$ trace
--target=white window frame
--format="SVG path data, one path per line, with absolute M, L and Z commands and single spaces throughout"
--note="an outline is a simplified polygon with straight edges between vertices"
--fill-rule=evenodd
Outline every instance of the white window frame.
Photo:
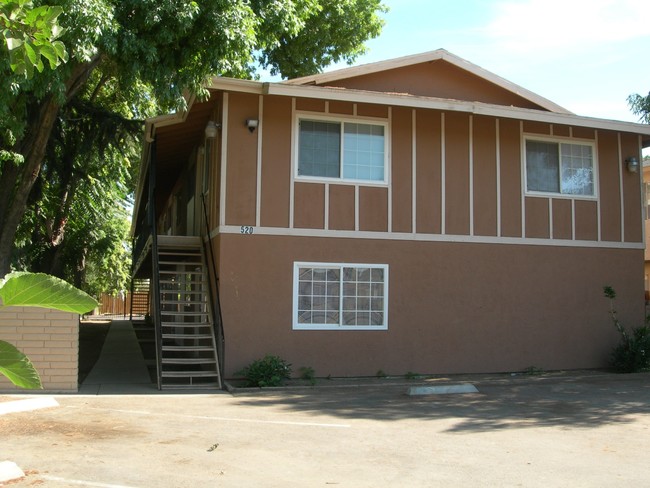
M 388 120 L 380 118 L 357 116 L 349 117 L 310 112 L 298 111 L 295 114 L 293 128 L 295 136 L 294 140 L 293 161 L 293 172 L 295 181 L 318 182 L 326 182 L 340 184 L 348 184 L 368 186 L 380 186 L 384 187 L 388 186 L 390 164 L 389 141 L 390 137 L 389 124 Z M 300 124 L 301 120 L 334 123 L 341 123 L 341 138 L 339 162 L 340 162 L 340 177 L 334 177 L 299 175 Z M 384 173 L 383 180 L 352 179 L 343 177 L 344 153 L 344 146 L 343 142 L 344 134 L 344 123 L 373 125 L 383 127 L 384 133 Z
M 536 196 L 563 199 L 588 200 L 592 201 L 598 199 L 599 190 L 598 175 L 598 163 L 597 146 L 595 141 L 590 139 L 581 139 L 569 137 L 553 137 L 534 134 L 524 134 L 521 151 L 522 153 L 522 164 L 524 192 L 526 196 Z M 590 146 L 592 151 L 592 159 L 593 181 L 594 195 L 582 195 L 558 192 L 537 191 L 528 189 L 527 162 L 527 156 L 526 145 L 527 141 L 554 143 L 558 145 L 558 149 L 561 144 L 566 144 Z M 560 165 L 560 176 L 562 169 L 561 156 L 558 161 Z
M 368 330 L 388 330 L 388 325 L 389 274 L 389 266 L 385 264 L 338 263 L 308 262 L 294 262 L 293 282 L 292 325 L 293 330 L 349 330 L 353 331 Z M 383 287 L 384 291 L 383 298 L 383 311 L 384 323 L 381 325 L 341 325 L 343 313 L 343 286 L 340 287 L 339 296 L 339 324 L 304 324 L 298 322 L 299 280 L 299 271 L 300 267 L 319 268 L 340 269 L 341 284 L 342 284 L 343 268 L 379 268 L 383 270 L 384 278 Z

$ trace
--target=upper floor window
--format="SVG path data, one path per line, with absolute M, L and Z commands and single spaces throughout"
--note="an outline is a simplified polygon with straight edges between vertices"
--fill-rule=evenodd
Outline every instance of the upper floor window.
M 589 143 L 571 143 L 548 140 L 526 139 L 525 144 L 526 172 L 526 189 L 530 192 L 538 192 L 585 196 L 595 196 L 594 145 Z
M 297 176 L 302 177 L 333 178 L 344 180 L 382 182 L 386 182 L 386 125 L 379 123 L 356 122 L 314 118 L 301 118 L 298 122 L 298 153 Z

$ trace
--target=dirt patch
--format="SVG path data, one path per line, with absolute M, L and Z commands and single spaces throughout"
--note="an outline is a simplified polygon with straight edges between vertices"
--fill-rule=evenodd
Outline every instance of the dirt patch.
M 0 431 L 5 439 L 9 436 L 17 436 L 24 437 L 28 436 L 55 435 L 65 438 L 78 440 L 87 439 L 109 439 L 136 435 L 141 432 L 135 429 L 132 425 L 122 421 L 113 421 L 105 419 L 90 421 L 86 418 L 82 418 L 79 422 L 68 422 L 57 420 L 46 420 L 33 418 L 33 414 L 26 413 L 7 416 L 0 418 Z

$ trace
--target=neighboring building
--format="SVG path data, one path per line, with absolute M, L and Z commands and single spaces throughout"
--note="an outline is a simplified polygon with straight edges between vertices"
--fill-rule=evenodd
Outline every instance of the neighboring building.
M 188 112 L 148 120 L 134 219 L 136 278 L 152 278 L 152 316 L 158 324 L 160 386 L 216 384 L 265 354 L 279 355 L 298 368 L 312 366 L 318 376 L 375 375 L 379 369 L 389 374 L 517 371 L 532 365 L 546 370 L 605 366 L 617 337 L 601 287 L 611 284 L 618 292 L 617 309 L 624 324 L 641 323 L 644 315 L 642 262 L 644 245 L 640 173 L 627 170 L 626 159 L 641 158 L 641 148 L 650 144 L 650 126 L 577 116 L 551 102 L 443 50 L 276 83 L 214 78 L 207 101 L 190 100 Z M 213 328 L 202 292 L 217 271 L 221 320 Z M 204 255 L 202 268 L 198 244 L 207 233 L 212 251 Z M 202 204 L 202 193 L 206 198 L 207 230 Z M 186 264 L 192 253 L 198 261 Z

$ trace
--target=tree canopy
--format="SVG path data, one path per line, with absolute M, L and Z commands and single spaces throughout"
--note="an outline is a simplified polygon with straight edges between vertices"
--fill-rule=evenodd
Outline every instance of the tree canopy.
M 650 124 L 650 93 L 644 97 L 638 94 L 633 94 L 628 97 L 628 102 L 633 113 L 640 117 L 640 121 L 644 123 Z
M 332 62 L 351 62 L 364 52 L 364 41 L 378 35 L 382 26 L 380 0 L 205 0 L 200 2 L 179 0 L 67 0 L 46 2 L 21 0 L 0 0 L 0 31 L 5 42 L 0 47 L 0 261 L 0 275 L 8 271 L 13 259 L 14 267 L 45 269 L 68 278 L 86 267 L 83 260 L 94 257 L 120 256 L 121 246 L 106 247 L 117 234 L 125 232 L 124 216 L 119 213 L 130 193 L 139 160 L 139 139 L 144 118 L 185 107 L 185 91 L 206 97 L 205 81 L 216 74 L 253 79 L 263 68 L 286 78 L 316 73 Z M 101 260 L 91 274 L 103 274 Z

